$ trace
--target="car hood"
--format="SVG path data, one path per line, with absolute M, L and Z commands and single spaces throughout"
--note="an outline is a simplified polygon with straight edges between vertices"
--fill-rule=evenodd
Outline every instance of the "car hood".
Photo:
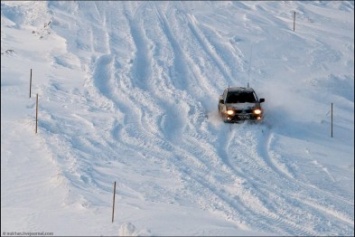
M 259 103 L 251 103 L 248 102 L 244 103 L 228 103 L 226 104 L 227 108 L 230 108 L 242 110 L 255 109 L 253 108 L 261 107 L 257 104 Z

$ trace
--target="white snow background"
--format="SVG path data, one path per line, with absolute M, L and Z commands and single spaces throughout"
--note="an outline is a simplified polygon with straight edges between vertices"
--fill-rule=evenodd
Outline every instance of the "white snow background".
M 138 236 L 186 235 L 190 236 L 247 235 L 333 235 L 354 236 L 354 1 L 228 1 L 196 2 L 161 1 L 1 1 L 1 235 L 47 232 L 55 235 Z M 217 112 L 218 96 L 229 86 L 248 86 L 255 88 L 259 97 L 264 98 L 265 120 L 260 124 L 223 124 Z M 115 212 L 112 224 L 113 185 L 116 181 Z M 38 93 L 38 130 L 36 134 L 36 97 Z M 333 137 L 331 137 L 331 103 L 333 103 Z M 31 68 L 32 72 L 31 98 L 29 94 Z M 296 12 L 295 31 L 293 27 L 293 12 Z

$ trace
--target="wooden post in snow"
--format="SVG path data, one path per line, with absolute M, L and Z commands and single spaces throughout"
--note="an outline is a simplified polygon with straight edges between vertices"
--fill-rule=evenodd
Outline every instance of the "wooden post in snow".
M 113 197 L 113 201 L 112 216 L 112 224 L 114 220 L 114 213 L 115 205 L 115 201 L 116 187 L 116 182 L 115 180 L 114 185 Z
M 294 11 L 293 14 L 293 31 L 295 31 L 295 27 L 296 15 L 296 11 Z

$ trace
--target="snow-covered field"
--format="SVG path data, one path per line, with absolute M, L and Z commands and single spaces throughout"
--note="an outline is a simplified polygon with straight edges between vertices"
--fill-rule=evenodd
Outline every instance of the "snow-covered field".
M 116 236 L 209 235 L 331 235 L 354 236 L 354 1 L 215 1 L 211 2 L 143 1 L 1 1 L 1 236 L 13 234 L 74 235 Z M 217 98 L 227 86 L 245 86 L 249 85 L 264 99 L 265 119 L 262 124 L 223 124 L 217 112 Z M 113 183 L 116 187 L 114 222 L 112 222 Z M 38 129 L 36 134 L 36 97 L 38 93 Z M 331 103 L 333 107 L 333 137 L 331 137 Z M 31 98 L 29 94 L 31 68 L 32 72 Z M 295 31 L 293 27 L 293 12 L 296 12 Z

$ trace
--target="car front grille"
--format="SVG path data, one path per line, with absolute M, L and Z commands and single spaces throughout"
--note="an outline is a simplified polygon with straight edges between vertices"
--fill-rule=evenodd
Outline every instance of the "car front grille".
M 254 111 L 251 109 L 248 109 L 244 110 L 235 110 L 236 113 L 251 113 Z

